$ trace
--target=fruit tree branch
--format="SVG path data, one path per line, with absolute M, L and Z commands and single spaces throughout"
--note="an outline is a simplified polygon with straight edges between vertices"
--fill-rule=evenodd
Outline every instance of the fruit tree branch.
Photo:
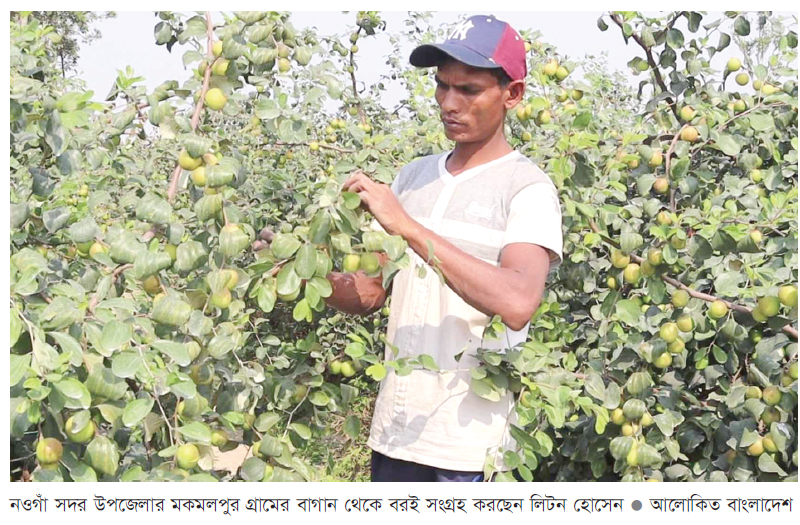
M 320 148 L 330 149 L 342 153 L 355 153 L 355 150 L 347 149 L 327 144 L 317 143 Z M 278 146 L 309 146 L 309 144 L 304 142 L 288 142 L 276 141 L 271 144 Z
M 191 121 L 191 126 L 192 132 L 196 130 L 203 107 L 206 93 L 208 90 L 211 73 L 211 68 L 210 64 L 214 57 L 212 49 L 213 43 L 213 28 L 210 11 L 206 11 L 206 22 L 208 39 L 207 42 L 207 57 L 209 61 L 209 65 L 205 68 L 203 82 L 199 98 L 198 98 Z M 179 163 L 173 172 L 170 182 L 168 193 L 168 201 L 171 202 L 177 192 L 181 169 Z
M 645 52 L 648 63 L 655 76 L 657 83 L 664 93 L 671 93 L 667 88 L 664 82 L 659 69 L 652 54 L 652 52 L 649 46 L 645 45 L 640 36 L 633 32 L 631 35 Z M 676 118 L 679 119 L 679 114 L 675 100 L 671 97 L 665 97 L 670 106 Z M 622 30 L 623 24 L 618 14 L 611 13 L 610 17 Z M 678 18 L 676 17 L 671 23 L 673 23 Z
M 665 166 L 665 175 L 668 180 L 670 176 L 670 172 L 671 156 L 674 151 L 676 145 L 681 133 L 689 124 L 684 124 L 673 137 L 669 147 L 666 155 Z M 670 192 L 670 206 L 671 212 L 675 213 L 676 209 L 675 196 L 675 188 L 672 188 Z
M 675 279 L 666 275 L 661 275 L 661 279 L 677 288 L 685 290 L 691 296 L 709 302 L 713 302 L 718 300 L 723 302 L 732 310 L 736 310 L 751 314 L 754 308 L 749 308 L 715 296 L 692 289 Z M 783 327 L 782 330 L 796 339 L 798 339 L 798 331 L 789 324 Z M 631 260 L 639 264 L 646 260 L 634 254 L 630 254 Z

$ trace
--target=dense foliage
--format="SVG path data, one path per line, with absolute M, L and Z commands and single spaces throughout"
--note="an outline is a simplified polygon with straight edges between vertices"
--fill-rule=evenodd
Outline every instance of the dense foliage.
M 359 268 L 388 282 L 411 262 L 403 239 L 371 231 L 357 195 L 340 192 L 341 183 L 357 168 L 388 184 L 402 164 L 450 148 L 437 115 L 430 72 L 410 68 L 401 52 L 392 54 L 380 83 L 366 87 L 358 78 L 358 50 L 385 28 L 377 12 L 358 12 L 354 28 L 342 36 L 294 30 L 287 12 L 235 12 L 219 23 L 206 16 L 159 12 L 154 39 L 194 68 L 192 77 L 167 81 L 149 93 L 130 67 L 121 71 L 105 103 L 59 72 L 52 29 L 29 12 L 11 18 L 11 401 L 12 477 L 39 480 L 318 480 L 335 470 L 312 444 L 349 435 L 361 447 L 369 410 L 364 405 L 388 370 L 438 369 L 431 357 L 384 361 L 386 307 L 367 318 L 351 317 L 326 308 L 328 271 Z M 503 354 L 484 349 L 471 382 L 475 394 L 497 400 L 509 389 L 519 394 L 518 423 L 511 430 L 521 450 L 505 452 L 504 460 L 524 480 L 797 480 L 797 28 L 774 15 L 732 12 L 713 22 L 696 12 L 674 12 L 653 19 L 636 12 L 611 12 L 597 21 L 600 30 L 617 29 L 632 48 L 631 70 L 643 77 L 637 93 L 598 59 L 571 60 L 527 30 L 529 70 L 527 100 L 508 115 L 507 136 L 512 145 L 544 168 L 555 182 L 563 206 L 564 259 L 533 319 L 528 342 Z M 407 32 L 390 35 L 394 46 L 440 40 L 445 33 L 429 26 L 429 14 L 410 13 Z M 214 453 L 252 444 L 252 455 L 233 476 L 214 468 Z M 380 98 L 388 83 L 401 84 L 407 94 L 399 108 L 387 111 Z M 723 72 L 709 65 L 715 54 L 737 48 Z M 496 317 L 484 335 L 502 338 L 504 327 Z M 376 268 L 378 251 L 389 260 Z

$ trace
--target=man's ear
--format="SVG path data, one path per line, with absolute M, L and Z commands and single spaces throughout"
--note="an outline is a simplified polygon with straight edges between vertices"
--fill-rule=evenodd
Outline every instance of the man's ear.
M 516 106 L 524 97 L 525 89 L 525 81 L 521 79 L 519 80 L 515 80 L 509 83 L 505 88 L 508 93 L 508 97 L 505 102 L 505 108 L 509 110 Z

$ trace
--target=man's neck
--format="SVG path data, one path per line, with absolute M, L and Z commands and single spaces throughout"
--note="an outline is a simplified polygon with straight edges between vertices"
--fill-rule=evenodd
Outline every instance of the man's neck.
M 488 163 L 504 156 L 512 152 L 513 148 L 509 145 L 502 133 L 500 133 L 483 143 L 457 143 L 453 151 L 448 158 L 446 162 L 446 168 L 448 172 L 454 176 L 472 168 Z

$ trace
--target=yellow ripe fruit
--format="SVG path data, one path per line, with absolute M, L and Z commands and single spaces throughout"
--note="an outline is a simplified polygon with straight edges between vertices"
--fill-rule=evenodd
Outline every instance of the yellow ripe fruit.
M 230 291 L 226 288 L 212 294 L 211 299 L 212 304 L 218 308 L 222 309 L 226 309 L 230 304 L 232 300 L 232 296 Z
M 36 456 L 40 464 L 51 464 L 56 463 L 61 459 L 63 452 L 63 447 L 60 441 L 54 438 L 43 438 L 45 439 L 40 439 L 36 447 Z
M 218 58 L 214 63 L 212 67 L 212 74 L 219 76 L 225 76 L 229 65 L 229 60 L 222 58 Z
M 194 184 L 199 187 L 203 187 L 206 183 L 206 179 L 205 168 L 201 166 L 192 171 L 191 175 L 191 179 Z
M 670 214 L 667 211 L 663 210 L 657 214 L 657 222 L 662 225 L 668 225 L 672 223 L 672 219 Z
M 573 89 L 570 93 L 571 98 L 576 101 L 578 101 L 582 99 L 583 95 L 583 91 L 577 89 Z
M 672 342 L 668 344 L 668 349 L 670 353 L 675 354 L 679 354 L 684 351 L 685 346 L 685 342 L 679 338 Z
M 710 317 L 715 319 L 719 319 L 725 316 L 728 312 L 728 307 L 726 303 L 720 300 L 715 300 L 710 306 L 708 312 Z
M 91 246 L 89 250 L 89 256 L 94 257 L 100 253 L 108 253 L 108 250 L 104 244 L 98 242 L 94 242 Z
M 285 73 L 291 70 L 291 64 L 289 60 L 285 58 L 280 58 L 278 61 L 278 68 L 280 72 Z
M 154 295 L 161 292 L 161 285 L 159 280 L 157 276 L 152 275 L 143 281 L 143 287 L 146 292 L 151 295 Z
M 180 468 L 185 469 L 191 469 L 197 466 L 200 456 L 199 449 L 193 444 L 185 444 L 178 447 L 176 454 L 177 463 Z
M 764 436 L 762 442 L 764 449 L 768 452 L 777 452 L 778 450 L 777 446 L 776 445 L 770 436 Z
M 318 151 L 320 146 L 318 142 L 314 141 L 309 144 L 309 149 L 312 151 Z
M 213 110 L 221 110 L 225 105 L 227 101 L 227 98 L 221 89 L 217 88 L 211 88 L 206 94 L 205 98 L 205 102 L 208 107 Z
M 647 261 L 653 266 L 657 266 L 661 265 L 663 261 L 663 257 L 662 252 L 660 249 L 655 248 L 648 251 Z
M 735 78 L 736 83 L 741 86 L 747 85 L 749 82 L 749 77 L 746 73 L 742 72 L 742 73 L 737 74 Z
M 694 327 L 694 322 L 692 317 L 687 314 L 683 314 L 685 315 L 680 316 L 676 323 L 678 329 L 682 332 L 687 333 L 692 331 Z
M 361 259 L 359 255 L 355 254 L 348 254 L 343 261 L 343 268 L 345 272 L 349 273 L 353 273 L 357 271 L 360 267 Z
M 621 434 L 624 436 L 629 436 L 633 435 L 634 432 L 633 427 L 630 423 L 626 422 L 621 427 Z
M 229 290 L 231 290 L 235 288 L 239 281 L 239 276 L 238 272 L 232 269 L 222 269 L 223 279 L 226 274 L 228 276 L 225 287 Z
M 352 377 L 356 372 L 352 362 L 348 361 L 341 362 L 341 374 L 345 377 Z
M 630 450 L 626 457 L 626 461 L 629 466 L 633 467 L 638 465 L 638 447 L 635 442 L 634 445 Z
M 551 77 L 555 75 L 557 70 L 559 66 L 557 60 L 553 59 L 544 66 L 543 70 L 544 74 Z
M 741 67 L 741 61 L 737 58 L 733 58 L 729 59 L 726 65 L 726 69 L 729 71 L 733 72 L 734 71 L 738 71 Z
M 624 280 L 628 283 L 633 284 L 637 284 L 641 277 L 641 272 L 640 265 L 633 263 L 628 264 L 623 272 Z
M 374 273 L 380 267 L 379 260 L 377 256 L 374 252 L 364 254 L 361 258 L 360 263 L 360 267 L 365 273 L 370 274 Z
M 211 438 L 211 445 L 219 447 L 224 446 L 228 441 L 228 437 L 226 432 L 221 429 L 216 429 L 212 431 Z
M 662 369 L 666 368 L 672 364 L 672 355 L 668 352 L 663 352 L 653 363 L 657 368 Z
M 654 180 L 653 188 L 657 193 L 662 194 L 666 194 L 669 189 L 669 181 L 665 178 L 661 177 Z
M 223 50 L 223 42 L 220 40 L 216 40 L 212 46 L 212 52 L 215 57 L 219 57 L 222 54 Z
M 681 308 L 685 307 L 688 303 L 690 299 L 690 295 L 687 291 L 682 289 L 679 289 L 672 293 L 671 303 L 677 308 Z
M 653 152 L 649 162 L 649 166 L 652 167 L 656 167 L 661 165 L 663 161 L 663 154 L 662 152 L 657 150 Z
M 696 113 L 694 109 L 690 106 L 683 106 L 679 113 L 681 119 L 688 122 L 694 117 Z
M 755 91 L 761 91 L 763 86 L 763 82 L 760 80 L 754 80 L 752 86 Z
M 647 412 L 645 412 L 642 416 L 640 422 L 643 428 L 644 427 L 651 426 L 654 422 L 654 420 L 652 416 Z
M 555 75 L 559 80 L 563 80 L 564 79 L 569 75 L 569 71 L 563 66 L 559 66 L 556 70 Z
M 612 250 L 611 259 L 612 265 L 616 268 L 626 268 L 630 262 L 630 257 L 619 250 L 614 249 Z
M 663 324 L 660 328 L 659 335 L 665 342 L 670 343 L 675 342 L 678 338 L 678 326 L 674 323 L 670 322 Z
M 218 163 L 221 158 L 221 154 L 215 155 L 212 153 L 207 153 L 202 156 L 203 163 L 208 167 L 214 166 Z
M 696 128 L 692 126 L 688 126 L 681 131 L 680 136 L 681 140 L 689 142 L 693 142 L 697 140 L 699 136 L 699 133 Z
M 622 408 L 617 408 L 612 411 L 611 418 L 612 423 L 618 425 L 622 425 L 626 420 Z
M 551 122 L 552 118 L 551 114 L 549 110 L 543 110 L 539 115 L 536 121 L 537 121 L 538 124 L 547 124 Z
M 767 405 L 774 406 L 780 402 L 782 398 L 782 394 L 778 387 L 772 385 L 765 388 L 763 392 L 762 399 Z
M 757 308 L 767 317 L 772 317 L 776 315 L 779 311 L 780 305 L 778 297 L 772 296 L 766 296 L 759 299 Z
M 751 456 L 760 456 L 764 451 L 763 438 L 759 437 L 758 439 L 747 448 L 747 454 Z
M 65 432 L 69 440 L 74 443 L 85 444 L 89 442 L 95 433 L 95 424 L 91 419 L 84 428 L 79 431 L 74 431 L 74 416 L 70 416 L 65 423 Z
M 190 156 L 188 152 L 185 149 L 180 152 L 178 160 L 179 164 L 181 168 L 188 171 L 192 171 L 199 167 L 202 163 L 202 159 L 196 159 Z
M 330 363 L 328 368 L 331 373 L 331 374 L 336 375 L 342 374 L 341 373 L 342 362 L 335 360 Z
M 779 287 L 778 298 L 780 303 L 790 308 L 797 306 L 798 300 L 798 294 L 797 287 L 790 285 Z

